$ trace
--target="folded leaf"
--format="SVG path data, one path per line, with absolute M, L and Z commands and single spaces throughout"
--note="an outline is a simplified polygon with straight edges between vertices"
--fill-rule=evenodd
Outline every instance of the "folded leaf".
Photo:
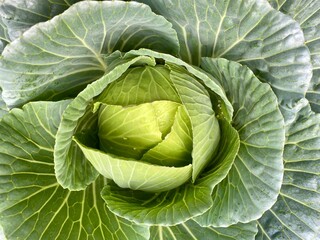
M 268 84 L 262 83 L 258 80 L 248 68 L 237 63 L 223 59 L 204 58 L 202 64 L 203 69 L 210 73 L 220 82 L 233 106 L 235 111 L 232 124 L 239 134 L 240 140 L 240 148 L 233 165 L 225 179 L 219 184 L 215 188 L 212 195 L 214 203 L 212 208 L 207 212 L 201 216 L 194 218 L 201 226 L 216 226 L 225 227 L 238 222 L 248 222 L 258 218 L 275 203 L 282 183 L 283 173 L 283 165 L 282 158 L 285 134 L 284 127 L 284 121 L 280 111 L 276 97 Z

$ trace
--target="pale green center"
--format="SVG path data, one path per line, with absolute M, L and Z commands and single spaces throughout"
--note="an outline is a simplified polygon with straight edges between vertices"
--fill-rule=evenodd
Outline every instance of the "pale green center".
M 145 103 L 137 105 L 124 107 L 117 105 L 111 105 L 103 103 L 99 103 L 99 117 L 98 121 L 99 131 L 100 149 L 104 151 L 121 157 L 130 158 L 160 165 L 175 166 L 185 165 L 191 163 L 192 137 L 190 120 L 186 113 L 183 106 L 179 103 L 168 101 L 153 101 L 155 102 Z

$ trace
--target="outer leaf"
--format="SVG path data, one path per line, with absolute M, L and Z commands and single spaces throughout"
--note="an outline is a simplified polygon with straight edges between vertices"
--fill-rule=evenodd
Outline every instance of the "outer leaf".
M 27 1 L 7 0 L 2 0 L 0 6 L 0 54 L 6 45 L 21 35 L 22 33 L 33 25 L 39 22 L 48 20 L 52 14 L 58 14 L 64 10 L 63 6 L 58 7 L 56 6 L 52 8 L 53 5 L 49 1 L 33 0 L 26 2 Z M 51 10 L 54 10 L 51 15 Z M 59 7 L 61 9 L 59 12 Z
M 111 82 L 119 78 L 131 65 L 136 64 L 140 61 L 144 64 L 154 65 L 155 63 L 150 57 L 137 57 L 133 59 L 121 60 L 120 62 L 120 66 L 114 68 L 111 72 L 95 82 L 89 85 L 73 100 L 64 113 L 56 138 L 56 144 L 54 149 L 55 167 L 55 171 L 58 182 L 65 188 L 73 190 L 80 190 L 85 188 L 96 179 L 98 173 L 84 156 L 81 151 L 72 140 L 73 136 L 78 133 L 80 134 L 88 132 L 93 132 L 93 135 L 96 135 L 92 128 L 95 128 L 95 115 L 92 115 L 91 110 L 94 97 L 98 96 Z M 90 138 L 87 142 L 91 142 Z M 95 138 L 92 142 L 96 142 Z M 87 124 L 82 123 L 87 121 Z
M 91 185 L 85 191 L 71 192 L 62 188 L 57 182 L 54 174 L 53 153 L 54 138 L 62 113 L 69 101 L 52 103 L 44 102 L 26 104 L 23 109 L 15 109 L 1 120 L 0 129 L 1 138 L 0 143 L 0 183 L 0 223 L 8 240 L 16 239 L 117 239 L 121 240 L 126 239 L 145 240 L 149 238 L 149 232 L 147 227 L 137 226 L 112 214 L 105 206 L 99 195 L 100 190 L 105 183 L 101 178 Z
M 171 28 L 171 24 L 162 17 L 154 14 L 148 6 L 134 2 L 108 1 L 99 2 L 95 1 L 84 1 L 73 5 L 62 14 L 46 22 L 38 24 L 27 31 L 16 41 L 9 45 L 3 53 L 3 57 L 0 61 L 1 86 L 3 90 L 3 97 L 9 107 L 19 106 L 31 100 L 48 99 L 59 99 L 75 95 L 89 83 L 100 77 L 106 72 L 108 67 L 105 62 L 103 55 L 111 53 L 117 50 L 126 51 L 143 47 L 176 55 L 179 47 L 175 31 Z
M 0 6 L 0 53 L 2 52 L 4 47 L 10 42 L 14 40 L 20 36 L 23 32 L 27 30 L 32 26 L 40 22 L 44 22 L 61 13 L 74 3 L 80 0 L 70 0 L 66 1 L 62 0 L 30 0 L 26 1 L 12 0 L 2 0 Z
M 57 3 L 50 0 L 30 0 L 26 1 L 12 0 L 2 0 L 0 7 L 0 15 L 4 20 L 5 24 L 8 29 L 8 40 L 12 41 L 17 38 L 25 31 L 32 26 L 40 22 L 44 22 L 61 13 L 69 7 L 73 3 L 78 1 L 72 0 L 67 2 L 61 1 L 64 3 Z
M 232 167 L 227 176 L 213 191 L 213 197 L 214 203 L 212 208 L 207 212 L 201 216 L 196 218 L 197 222 L 204 226 L 227 226 L 239 222 L 248 222 L 261 217 L 263 213 L 273 205 L 277 198 L 281 186 L 283 174 L 283 168 L 282 157 L 284 142 L 284 122 L 278 106 L 277 100 L 268 84 L 261 83 L 248 68 L 234 62 L 231 62 L 224 59 L 215 59 L 205 58 L 203 60 L 202 67 L 220 81 L 235 110 L 235 114 L 233 118 L 233 124 L 240 136 L 240 149 Z
M 151 227 L 151 235 L 150 239 L 180 240 L 201 240 L 247 240 L 254 239 L 257 232 L 257 226 L 255 222 L 245 223 L 247 224 L 241 224 L 241 223 L 224 228 L 202 227 L 192 220 L 186 222 L 175 226 L 167 227 L 162 226 L 156 227 L 158 226 Z
M 289 15 L 297 21 L 300 25 L 303 31 L 305 38 L 305 43 L 309 50 L 311 54 L 311 61 L 313 68 L 313 74 L 309 88 L 306 97 L 311 104 L 311 109 L 317 112 L 320 112 L 320 50 L 319 52 L 320 44 L 320 1 L 310 0 L 299 1 L 289 0 L 282 0 L 281 3 L 276 4 L 274 0 L 269 0 L 276 8 L 284 13 Z
M 190 183 L 166 192 L 158 193 L 149 193 L 142 191 L 138 191 L 122 188 L 110 181 L 101 193 L 103 198 L 106 202 L 109 209 L 117 215 L 119 215 L 136 223 L 150 225 L 162 225 L 166 226 L 175 225 L 184 222 L 194 216 L 202 213 L 209 209 L 212 205 L 212 201 L 210 197 L 211 191 L 209 187 L 197 185 L 197 186 Z
M 282 187 L 276 204 L 259 219 L 259 234 L 257 239 L 319 239 L 320 237 L 320 177 L 320 115 L 312 112 L 306 100 L 302 100 L 297 106 L 295 120 L 287 128 L 287 139 L 284 154 L 284 178 Z
M 148 4 L 157 13 L 169 20 L 177 31 L 181 48 L 180 53 L 182 59 L 199 66 L 202 57 L 221 57 L 239 62 L 248 66 L 261 80 L 269 83 L 272 87 L 284 109 L 289 108 L 305 95 L 312 75 L 312 69 L 308 50 L 304 44 L 304 37 L 299 25 L 289 17 L 282 14 L 275 10 L 264 0 L 230 0 L 224 1 L 194 0 L 173 0 L 169 1 L 163 0 L 156 1 L 146 0 L 139 0 Z

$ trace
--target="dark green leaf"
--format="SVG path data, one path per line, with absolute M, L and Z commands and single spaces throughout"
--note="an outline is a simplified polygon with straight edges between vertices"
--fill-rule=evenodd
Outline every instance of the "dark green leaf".
M 107 186 L 103 189 L 102 194 L 103 199 L 105 200 L 109 209 L 117 215 L 119 215 L 134 222 L 139 224 L 156 225 L 173 225 L 184 222 L 194 216 L 202 213 L 209 209 L 212 205 L 212 200 L 210 196 L 211 192 L 210 188 L 206 186 L 196 185 L 189 183 L 175 189 L 169 191 L 158 193 L 150 193 L 118 187 L 117 185 L 110 181 Z
M 151 227 L 151 235 L 150 239 L 176 240 L 237 240 L 253 240 L 257 232 L 257 226 L 255 222 L 251 222 L 246 224 L 241 223 L 224 228 L 202 227 L 192 220 L 186 222 L 175 226 L 168 227 L 162 226 L 156 227 L 158 226 Z
M 18 39 L 7 46 L 3 53 L 3 57 L 0 61 L 1 86 L 3 90 L 3 98 L 9 107 L 19 106 L 31 100 L 42 100 L 52 99 L 56 100 L 75 95 L 89 83 L 99 78 L 107 71 L 108 67 L 104 60 L 105 54 L 109 54 L 117 50 L 127 51 L 144 47 L 175 55 L 179 49 L 176 33 L 165 19 L 153 13 L 148 6 L 134 2 L 108 1 L 99 2 L 95 1 L 84 1 L 73 5 L 62 14 L 46 22 L 38 24 L 28 30 Z
M 276 204 L 259 219 L 259 235 L 256 239 L 279 239 L 283 240 L 300 239 L 320 239 L 320 139 L 320 115 L 312 112 L 306 100 L 303 100 L 297 107 L 294 121 L 287 128 L 287 137 L 284 154 L 284 178 L 282 187 Z
M 280 2 L 273 0 L 269 0 L 275 8 L 288 15 L 295 19 L 300 25 L 303 31 L 305 39 L 305 43 L 309 50 L 311 54 L 311 61 L 313 68 L 313 74 L 306 97 L 309 101 L 311 105 L 312 110 L 316 112 L 320 112 L 320 50 L 320 1 L 314 0 L 306 0 L 302 1 L 290 0 L 283 0 Z
M 199 66 L 202 57 L 220 57 L 239 62 L 248 66 L 256 75 L 261 80 L 270 84 L 277 96 L 283 109 L 290 108 L 301 98 L 306 94 L 312 74 L 312 69 L 309 52 L 304 43 L 304 37 L 299 24 L 287 16 L 275 10 L 264 0 L 229 0 L 225 1 L 193 0 L 160 0 L 156 1 L 146 0 L 139 0 L 149 5 L 157 13 L 163 16 L 172 23 L 178 34 L 181 48 L 180 53 L 182 59 Z
M 8 40 L 12 41 L 17 38 L 26 30 L 37 23 L 46 21 L 56 15 L 61 13 L 69 7 L 67 4 L 56 4 L 49 0 L 30 0 L 26 1 L 10 0 L 2 0 L 0 7 L 0 15 L 4 20 L 6 26 L 8 30 Z
M 88 187 L 85 191 L 71 192 L 62 188 L 57 182 L 54 172 L 53 155 L 53 148 L 55 136 L 61 115 L 69 101 L 61 102 L 38 102 L 25 105 L 22 110 L 14 109 L 0 121 L 0 184 L 0 223 L 8 240 L 19 239 L 58 239 L 83 240 L 90 239 L 145 240 L 149 239 L 149 227 L 137 226 L 112 214 L 106 207 L 100 196 L 100 192 L 105 182 L 101 177 Z
M 213 191 L 213 197 L 214 203 L 212 208 L 207 212 L 201 216 L 195 218 L 197 222 L 204 226 L 227 226 L 239 222 L 248 222 L 258 218 L 275 203 L 281 186 L 283 174 L 283 167 L 282 156 L 284 145 L 284 123 L 283 118 L 280 112 L 277 100 L 269 85 L 259 81 L 248 68 L 237 63 L 223 59 L 204 58 L 201 67 L 210 73 L 219 81 L 226 93 L 234 108 L 233 126 L 238 131 L 240 139 L 240 148 L 233 165 L 227 176 Z

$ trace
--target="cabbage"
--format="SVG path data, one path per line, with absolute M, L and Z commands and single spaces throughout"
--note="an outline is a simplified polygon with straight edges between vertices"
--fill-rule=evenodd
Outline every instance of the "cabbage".
M 3 0 L 0 5 L 0 200 L 0 224 L 7 239 L 166 239 L 316 239 L 320 237 L 319 178 L 320 141 L 319 90 L 320 2 L 315 0 L 301 1 L 242 0 L 238 1 L 174 0 L 142 1 L 11 1 Z

